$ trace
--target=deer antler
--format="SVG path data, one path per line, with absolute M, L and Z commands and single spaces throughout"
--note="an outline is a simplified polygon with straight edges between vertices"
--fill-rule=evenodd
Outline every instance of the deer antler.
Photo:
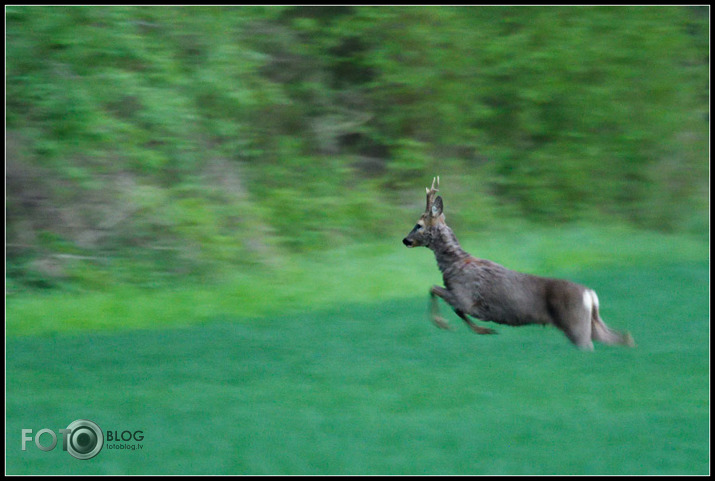
M 426 188 L 427 199 L 426 208 L 426 212 L 429 212 L 435 199 L 435 195 L 438 191 L 439 183 L 439 175 L 433 179 L 431 188 Z M 436 187 L 434 186 L 436 181 Z

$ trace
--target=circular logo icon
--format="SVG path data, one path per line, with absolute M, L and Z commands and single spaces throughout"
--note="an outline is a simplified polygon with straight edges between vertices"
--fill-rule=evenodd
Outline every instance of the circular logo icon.
M 79 419 L 71 423 L 67 428 L 70 432 L 66 450 L 75 458 L 84 460 L 89 459 L 97 455 L 103 447 L 104 437 L 100 427 L 92 421 Z

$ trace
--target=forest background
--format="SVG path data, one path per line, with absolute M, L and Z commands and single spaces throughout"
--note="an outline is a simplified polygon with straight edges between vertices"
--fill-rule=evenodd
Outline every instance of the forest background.
M 400 241 L 423 209 L 423 188 L 440 174 L 448 220 L 458 233 L 482 234 L 579 225 L 596 232 L 604 226 L 707 238 L 709 227 L 709 12 L 707 7 L 170 7 L 6 7 L 6 294 L 45 290 L 105 290 L 120 285 L 161 288 L 180 279 L 213 280 L 241 271 L 270 273 L 293 259 L 333 247 Z

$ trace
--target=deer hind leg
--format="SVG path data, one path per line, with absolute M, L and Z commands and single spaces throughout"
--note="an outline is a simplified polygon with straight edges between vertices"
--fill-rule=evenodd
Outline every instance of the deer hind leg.
M 592 339 L 607 344 L 612 344 L 624 345 L 630 347 L 634 347 L 635 343 L 629 332 L 622 333 L 609 328 L 600 317 L 599 312 L 599 307 L 598 298 L 595 291 L 589 290 L 585 292 L 591 297 L 592 303 L 591 319 L 592 327 Z
M 580 349 L 591 351 L 595 349 L 591 338 L 591 327 L 590 322 L 582 322 L 579 320 L 578 324 L 571 326 L 567 326 L 562 329 L 571 342 Z
M 585 290 L 583 298 L 583 304 L 574 306 L 570 309 L 565 309 L 558 313 L 558 319 L 557 326 L 563 331 L 570 341 L 580 349 L 592 351 L 594 349 L 592 339 L 592 325 L 591 318 L 593 303 L 591 296 Z

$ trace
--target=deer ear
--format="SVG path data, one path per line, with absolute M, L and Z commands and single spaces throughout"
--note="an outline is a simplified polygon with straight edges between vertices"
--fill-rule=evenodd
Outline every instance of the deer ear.
M 436 217 L 440 216 L 443 212 L 443 202 L 441 196 L 438 196 L 434 201 L 431 208 L 431 215 L 432 217 Z

